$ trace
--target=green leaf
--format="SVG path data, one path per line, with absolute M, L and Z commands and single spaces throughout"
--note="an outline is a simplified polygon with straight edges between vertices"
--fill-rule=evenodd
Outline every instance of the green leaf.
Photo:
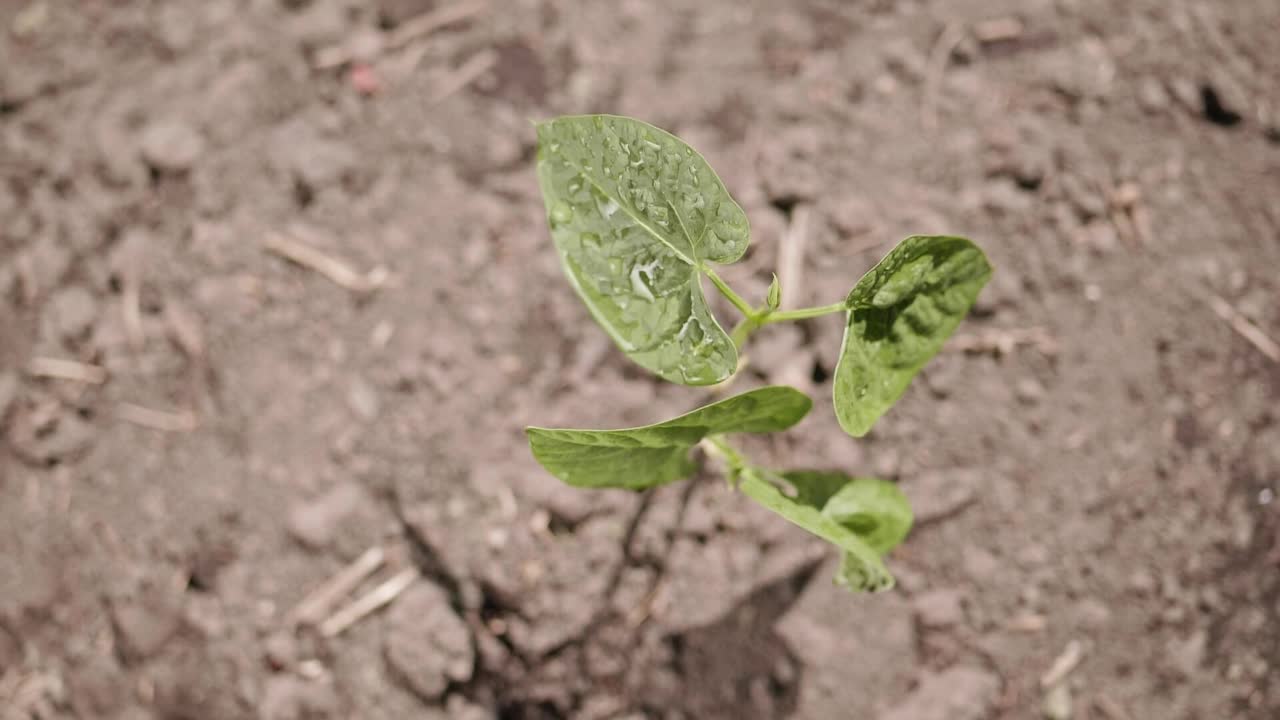
M 855 478 L 850 480 L 822 506 L 822 514 L 857 533 L 880 555 L 885 555 L 904 540 L 913 523 L 913 516 L 908 499 L 895 484 L 874 478 Z
M 806 395 L 790 387 L 775 386 L 757 389 L 706 406 L 676 418 L 652 425 L 624 430 L 581 430 L 530 428 L 526 430 L 534 456 L 545 469 L 567 484 L 579 487 L 644 489 L 687 477 L 694 468 L 688 451 L 707 435 L 725 433 L 764 433 L 785 430 L 804 418 L 813 404 Z
M 794 488 L 796 501 L 800 503 L 814 507 L 820 510 L 825 506 L 829 499 L 851 481 L 850 477 L 842 472 L 833 471 L 790 470 L 782 473 L 782 477 Z
M 794 504 L 816 509 L 821 515 L 855 534 L 881 558 L 900 543 L 911 529 L 913 517 L 908 500 L 895 484 L 872 478 L 852 478 L 840 472 L 816 471 L 787 471 L 780 475 L 795 491 Z M 856 587 L 859 578 L 876 576 L 878 570 L 874 565 L 868 566 L 864 555 L 846 552 L 838 579 L 843 578 L 842 583 Z
M 715 384 L 731 376 L 737 365 L 737 349 L 709 311 L 699 280 L 704 262 L 731 263 L 741 258 L 749 243 L 748 219 L 703 158 L 677 137 L 641 121 L 617 116 L 596 115 L 563 117 L 538 125 L 538 175 L 553 239 L 568 278 L 596 320 L 631 359 L 670 382 L 689 385 Z
M 847 297 L 847 323 L 842 350 L 834 376 L 834 402 L 838 420 L 846 432 L 856 437 L 865 435 L 879 418 L 899 399 L 920 369 L 936 354 L 967 313 L 993 270 L 981 250 L 965 238 L 939 236 L 912 236 L 903 241 L 861 279 Z
M 836 577 L 836 582 L 853 590 L 876 592 L 888 590 L 894 586 L 893 577 L 883 563 L 880 553 L 855 531 L 823 513 L 818 507 L 801 501 L 800 497 L 790 499 L 777 486 L 787 478 L 758 468 L 748 468 L 741 473 L 739 486 L 744 493 L 768 509 L 806 530 L 834 544 L 843 551 L 841 567 Z
M 771 283 L 768 289 L 766 297 L 766 305 L 769 310 L 776 310 L 780 307 L 781 295 L 780 281 L 777 275 L 773 274 Z

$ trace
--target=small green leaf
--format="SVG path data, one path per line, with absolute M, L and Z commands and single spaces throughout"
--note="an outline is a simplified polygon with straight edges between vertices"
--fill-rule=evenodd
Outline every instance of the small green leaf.
M 848 311 L 844 341 L 834 378 L 834 402 L 838 420 L 847 433 L 856 437 L 865 435 L 879 418 L 899 399 L 920 369 L 938 352 L 972 306 L 993 270 L 981 250 L 965 238 L 939 236 L 915 236 L 905 239 L 859 281 L 846 300 Z
M 820 510 L 827 504 L 828 500 L 850 482 L 850 477 L 842 472 L 832 471 L 790 470 L 782 473 L 782 477 L 795 489 L 795 498 L 797 502 L 814 507 Z
M 780 281 L 777 275 L 773 274 L 771 283 L 768 289 L 766 299 L 766 305 L 769 310 L 776 310 L 780 307 L 781 297 Z
M 580 487 L 644 489 L 687 477 L 694 468 L 688 451 L 707 435 L 726 433 L 764 433 L 785 430 L 800 421 L 810 410 L 812 402 L 806 395 L 790 387 L 774 386 L 751 391 L 706 406 L 676 418 L 652 425 L 623 430 L 579 430 L 532 428 L 526 430 L 534 456 L 545 469 L 567 484 Z
M 895 484 L 874 478 L 856 478 L 850 480 L 822 506 L 823 514 L 857 533 L 880 555 L 885 555 L 904 540 L 913 523 L 913 516 L 908 499 Z
M 818 510 L 821 515 L 855 534 L 881 558 L 899 544 L 909 532 L 914 518 L 907 499 L 895 484 L 872 478 L 852 478 L 840 472 L 816 471 L 787 471 L 780 475 L 795 491 L 794 503 Z M 877 571 L 874 566 L 867 567 L 864 556 L 846 553 L 838 579 L 843 578 L 842 583 L 856 586 L 860 577 L 874 577 Z
M 632 360 L 670 382 L 689 385 L 715 384 L 729 377 L 737 367 L 737 349 L 709 311 L 700 283 L 700 269 L 706 262 L 729 263 L 739 260 L 749 244 L 748 219 L 705 160 L 682 140 L 647 123 L 624 117 L 595 115 L 563 117 L 537 125 L 538 145 L 537 171 L 552 235 L 567 276 L 595 319 Z
M 749 468 L 741 473 L 739 486 L 745 494 L 792 523 L 834 544 L 843 551 L 841 567 L 836 577 L 836 582 L 853 590 L 877 592 L 893 588 L 894 580 L 882 561 L 881 556 L 866 540 L 853 530 L 823 513 L 819 508 L 783 494 L 777 486 L 786 477 L 757 468 Z

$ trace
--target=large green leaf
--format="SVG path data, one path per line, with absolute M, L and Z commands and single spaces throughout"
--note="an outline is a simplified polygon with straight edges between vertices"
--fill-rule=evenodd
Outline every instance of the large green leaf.
M 749 221 L 704 159 L 678 138 L 644 122 L 617 116 L 596 115 L 563 117 L 538 125 L 538 175 L 553 239 L 569 279 L 597 321 L 632 360 L 669 381 L 689 385 L 709 385 L 730 377 L 737 365 L 737 349 L 710 312 L 701 288 L 699 267 L 705 262 L 730 263 L 740 258 L 749 244 Z
M 834 375 L 834 402 L 838 420 L 845 431 L 854 436 L 866 435 L 878 418 L 898 400 L 919 370 L 936 354 L 967 313 L 993 270 L 981 250 L 965 238 L 938 236 L 912 236 L 903 241 L 861 279 L 847 297 L 847 323 L 841 355 Z
M 817 506 L 803 502 L 801 494 L 794 498 L 786 496 L 777 486 L 788 477 L 757 468 L 747 468 L 741 472 L 739 486 L 743 492 L 768 509 L 806 530 L 836 545 L 843 553 L 841 567 L 836 577 L 836 582 L 853 590 L 876 592 L 893 588 L 894 579 L 882 561 L 881 555 L 868 541 L 852 528 L 827 515 Z M 808 500 L 814 496 L 803 496 Z
M 530 427 L 526 430 L 534 456 L 543 467 L 565 483 L 579 487 L 643 489 L 687 477 L 694 468 L 688 451 L 707 435 L 726 433 L 766 433 L 787 429 L 804 417 L 813 404 L 806 395 L 790 387 L 776 386 L 758 389 L 717 402 L 676 418 L 652 425 L 623 430 L 573 430 Z

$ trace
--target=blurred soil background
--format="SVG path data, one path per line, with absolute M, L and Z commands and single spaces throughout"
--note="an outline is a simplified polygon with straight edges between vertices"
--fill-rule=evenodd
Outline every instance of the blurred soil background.
M 474 0 L 4 0 L 0 5 L 0 718 L 17 719 L 767 718 L 1208 720 L 1280 718 L 1280 138 L 1280 5 L 1273 0 L 694 1 Z M 753 222 L 753 250 L 724 275 L 758 298 L 785 247 L 803 259 L 793 303 L 831 303 L 897 240 L 911 233 L 967 234 L 987 249 L 998 270 L 972 317 L 867 440 L 852 441 L 834 423 L 828 393 L 843 323 L 834 316 L 759 333 L 742 384 L 787 383 L 815 394 L 818 407 L 799 429 L 752 447 L 772 461 L 897 479 L 916 504 L 920 525 L 890 560 L 900 586 L 881 596 L 851 596 L 831 585 L 831 552 L 711 479 L 639 495 L 569 491 L 539 469 L 525 448 L 523 425 L 619 427 L 661 420 L 706 400 L 706 391 L 663 385 L 624 361 L 569 290 L 549 241 L 533 170 L 533 119 L 583 111 L 635 115 L 678 133 L 706 155 Z

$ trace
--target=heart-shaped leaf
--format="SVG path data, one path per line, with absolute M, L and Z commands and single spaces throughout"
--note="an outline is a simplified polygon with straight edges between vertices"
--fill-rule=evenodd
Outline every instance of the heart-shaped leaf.
M 538 175 L 552 236 L 567 276 L 595 319 L 631 359 L 670 382 L 703 386 L 724 380 L 736 370 L 737 349 L 710 312 L 701 288 L 699 268 L 706 262 L 729 263 L 739 260 L 749 244 L 748 219 L 705 160 L 679 138 L 646 123 L 625 117 L 597 115 L 563 117 L 538 125 Z
M 689 457 L 689 450 L 707 435 L 727 433 L 766 433 L 787 429 L 805 417 L 813 402 L 804 394 L 790 387 L 775 386 L 757 389 L 708 405 L 679 417 L 649 426 L 618 430 L 582 430 L 531 428 L 526 429 L 534 456 L 545 469 L 567 484 L 580 487 L 644 489 L 687 477 L 695 467 Z
M 813 488 L 813 494 L 798 493 L 796 498 L 788 497 L 779 489 L 779 485 L 795 476 L 817 476 L 822 481 L 840 476 L 848 485 L 849 479 L 835 474 L 819 473 L 794 473 L 780 475 L 755 467 L 741 471 L 739 487 L 745 494 L 790 522 L 834 544 L 842 550 L 842 563 L 836 578 L 836 582 L 853 590 L 875 592 L 884 591 L 893 587 L 895 580 L 884 564 L 880 553 L 862 536 L 852 528 L 825 514 L 819 506 L 805 502 L 826 494 L 828 487 Z
M 865 435 L 879 418 L 899 399 L 922 366 L 938 352 L 972 306 L 993 270 L 981 250 L 965 238 L 940 236 L 912 236 L 903 241 L 861 279 L 847 297 L 847 323 L 841 355 L 834 375 L 834 402 L 838 420 L 846 432 L 856 437 Z

